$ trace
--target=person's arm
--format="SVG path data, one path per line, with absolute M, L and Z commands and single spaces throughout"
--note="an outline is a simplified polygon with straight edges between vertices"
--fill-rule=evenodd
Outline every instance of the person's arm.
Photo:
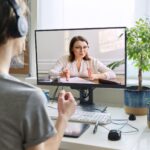
M 68 59 L 67 60 L 68 56 L 62 56 L 62 57 L 57 60 L 57 61 L 52 67 L 49 71 L 49 75 L 52 76 L 61 76 L 61 73 L 66 66 Z
M 95 59 L 93 59 L 92 65 L 94 72 L 92 72 L 90 76 L 89 75 L 90 80 L 99 79 L 105 79 L 110 80 L 108 79 L 116 78 L 116 75 L 114 71 L 109 68 L 101 62 L 99 60 Z
M 63 136 L 64 132 L 65 129 L 69 119 L 74 112 L 75 111 L 76 103 L 73 96 L 70 92 L 61 91 L 60 96 L 59 94 L 58 105 L 58 113 L 59 115 L 55 125 L 57 132 L 54 136 L 49 138 L 43 142 L 37 145 L 28 148 L 25 150 L 58 150 Z
M 106 73 L 99 73 L 95 74 L 91 73 L 90 78 L 89 76 L 90 80 L 103 79 L 107 79 L 107 77 Z
M 57 131 L 57 132 L 54 136 L 49 138 L 43 142 L 34 146 L 28 148 L 25 150 L 58 150 L 63 136 L 65 127 L 66 127 L 68 121 L 65 117 L 63 118 L 64 117 L 59 117 L 55 126 Z

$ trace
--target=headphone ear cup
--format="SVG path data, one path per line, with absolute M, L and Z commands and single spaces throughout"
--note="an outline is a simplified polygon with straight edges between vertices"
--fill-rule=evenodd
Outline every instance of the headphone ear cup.
M 17 38 L 22 37 L 27 35 L 28 29 L 28 24 L 26 18 L 24 16 L 20 16 L 14 19 L 15 18 L 13 18 L 10 23 L 9 26 L 9 31 L 11 36 L 15 38 Z
M 26 18 L 23 16 L 19 16 L 17 20 L 17 29 L 19 34 L 18 37 L 22 37 L 27 35 L 28 29 L 28 24 Z
M 28 23 L 26 18 L 21 13 L 21 7 L 17 4 L 16 0 L 7 0 L 8 3 L 13 10 L 15 14 L 16 15 L 12 17 L 12 16 L 10 17 L 9 22 L 9 32 L 11 36 L 16 38 L 26 36 L 28 31 Z

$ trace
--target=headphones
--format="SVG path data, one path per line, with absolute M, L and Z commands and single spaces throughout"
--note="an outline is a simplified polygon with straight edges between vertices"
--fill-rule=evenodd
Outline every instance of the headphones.
M 21 9 L 19 5 L 17 4 L 15 0 L 7 0 L 9 4 L 13 9 L 13 12 L 14 10 L 16 16 L 16 20 L 14 21 L 10 28 L 11 28 L 11 36 L 16 37 L 22 37 L 27 35 L 28 30 L 28 26 L 27 19 L 22 15 L 21 14 Z

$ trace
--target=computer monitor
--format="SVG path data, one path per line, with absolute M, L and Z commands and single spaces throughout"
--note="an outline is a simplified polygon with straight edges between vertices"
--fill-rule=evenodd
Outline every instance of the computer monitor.
M 96 88 L 104 88 L 108 91 L 108 88 L 126 88 L 126 27 L 106 27 L 104 28 L 87 28 L 65 29 L 61 29 L 39 30 L 35 30 L 35 36 L 36 56 L 37 78 L 37 84 L 41 85 L 56 86 L 69 86 L 74 89 L 80 90 L 80 104 L 90 104 L 90 105 L 94 103 L 93 96 L 93 90 Z M 67 58 L 68 61 L 69 49 L 70 42 L 74 36 L 81 36 L 85 38 L 88 42 L 88 49 L 87 51 L 90 58 L 94 58 L 96 60 L 94 62 L 97 68 L 102 64 L 111 70 L 115 75 L 111 78 L 91 80 L 89 76 L 88 66 L 86 71 L 88 75 L 74 74 L 75 75 L 70 76 L 69 80 L 68 80 L 60 75 L 62 70 L 66 67 L 59 66 L 61 61 L 63 62 L 62 56 L 63 57 Z M 55 68 L 58 72 L 55 74 L 51 74 L 51 69 L 54 69 L 54 65 L 57 68 Z M 72 71 L 75 64 L 69 66 Z M 77 48 L 81 50 L 85 48 L 83 47 Z M 87 62 L 91 62 L 92 61 L 87 60 L 83 60 Z M 69 63 L 67 65 L 74 62 L 68 62 Z

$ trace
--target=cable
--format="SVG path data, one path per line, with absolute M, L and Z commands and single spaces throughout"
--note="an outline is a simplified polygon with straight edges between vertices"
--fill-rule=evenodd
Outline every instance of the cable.
M 129 133 L 138 132 L 139 130 L 139 129 L 133 126 L 128 123 L 127 124 L 127 125 L 136 130 L 132 131 L 125 131 L 121 133 Z
M 113 119 L 111 120 L 113 124 L 120 125 L 124 125 L 128 120 L 129 119 Z M 119 123 L 118 124 L 118 122 L 119 122 Z
M 123 125 L 119 128 L 117 129 L 119 130 L 123 133 L 134 133 L 139 131 L 139 129 L 128 123 L 128 119 L 112 119 L 112 121 L 110 124 L 113 123 L 111 124 L 119 125 Z M 128 126 L 132 128 L 133 129 L 135 130 L 126 131 L 122 131 L 122 129 L 125 127 Z M 106 128 L 107 125 L 101 125 L 102 127 L 109 131 L 112 130 L 110 129 L 107 127 Z M 121 123 L 113 122 L 113 121 L 118 121 Z M 123 123 L 120 122 L 124 121 L 123 122 Z

